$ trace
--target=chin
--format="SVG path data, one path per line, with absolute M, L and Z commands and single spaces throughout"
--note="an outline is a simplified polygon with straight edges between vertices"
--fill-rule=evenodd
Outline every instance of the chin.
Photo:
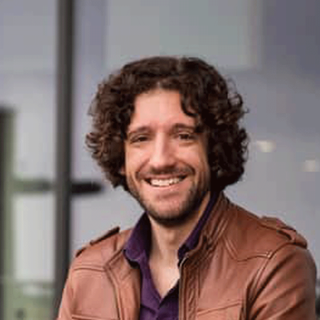
M 148 206 L 148 208 L 145 208 L 148 216 L 156 222 L 161 225 L 168 226 L 177 226 L 182 225 L 193 218 L 197 212 L 197 208 L 193 208 L 186 206 L 180 206 L 180 208 L 174 207 L 158 208 L 160 207 L 152 207 Z
M 189 220 L 189 215 L 185 214 L 175 215 L 168 215 L 162 214 L 164 215 L 156 214 L 156 215 L 149 212 L 148 211 L 148 216 L 153 219 L 156 223 L 160 225 L 169 227 L 180 226 L 184 224 L 185 224 L 185 222 Z

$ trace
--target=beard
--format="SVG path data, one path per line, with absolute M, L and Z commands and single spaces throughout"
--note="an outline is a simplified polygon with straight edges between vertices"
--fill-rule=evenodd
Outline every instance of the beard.
M 202 175 L 197 183 L 193 182 L 189 189 L 183 194 L 179 195 L 180 200 L 173 200 L 169 198 L 163 197 L 163 199 L 151 199 L 139 189 L 132 178 L 133 177 L 127 177 L 127 183 L 129 191 L 132 195 L 151 218 L 159 224 L 165 226 L 172 227 L 181 225 L 195 216 L 198 212 L 198 210 L 204 198 L 210 189 L 210 177 Z M 157 202 L 162 202 L 167 202 L 167 208 L 163 209 Z

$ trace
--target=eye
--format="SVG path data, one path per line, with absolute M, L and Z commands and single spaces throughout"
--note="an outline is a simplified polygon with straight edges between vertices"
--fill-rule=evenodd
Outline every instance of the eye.
M 186 133 L 186 132 L 184 133 L 179 133 L 178 136 L 179 139 L 188 141 L 189 140 L 193 140 L 195 139 L 195 135 L 191 133 Z
M 140 143 L 144 142 L 148 140 L 148 136 L 146 135 L 136 135 L 138 136 L 134 136 L 130 139 L 130 143 L 134 144 L 135 143 Z

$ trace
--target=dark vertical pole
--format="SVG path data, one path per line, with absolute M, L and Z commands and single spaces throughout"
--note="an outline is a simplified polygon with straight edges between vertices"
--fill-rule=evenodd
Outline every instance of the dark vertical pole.
M 72 154 L 71 145 L 72 131 L 73 75 L 74 11 L 74 0 L 58 0 L 58 33 L 57 40 L 58 53 L 57 70 L 57 123 L 56 148 L 57 156 L 56 161 L 57 165 L 56 180 L 56 231 L 55 254 L 56 261 L 55 270 L 55 290 L 54 313 L 56 314 L 59 305 L 64 284 L 67 274 L 70 256 L 70 235 L 71 223 L 70 219 L 71 183 L 71 158 Z
M 12 209 L 13 181 L 13 156 L 14 134 L 13 130 L 14 116 L 14 111 L 7 108 L 2 108 L 0 107 L 0 319 L 5 319 L 12 316 L 11 312 L 14 305 L 12 298 L 12 289 L 13 287 L 11 281 L 13 277 L 12 272 Z

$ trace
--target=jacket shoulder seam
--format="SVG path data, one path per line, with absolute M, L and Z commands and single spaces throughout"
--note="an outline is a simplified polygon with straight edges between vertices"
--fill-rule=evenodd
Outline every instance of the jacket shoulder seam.
M 270 259 L 277 250 L 288 244 L 294 245 L 306 248 L 307 246 L 306 240 L 292 228 L 276 218 L 260 217 L 254 215 L 239 207 L 235 213 L 234 217 L 229 227 L 229 232 L 226 232 L 223 236 L 223 241 L 226 248 L 234 260 L 241 261 L 256 258 L 261 258 Z M 242 249 L 239 253 L 238 243 L 233 239 L 234 235 L 231 229 L 233 228 L 237 228 L 239 233 L 243 232 L 246 233 L 251 231 L 245 230 L 247 226 L 251 225 L 256 224 L 256 228 L 261 229 L 266 237 L 272 237 L 269 239 L 274 239 L 274 244 L 264 246 L 261 241 L 262 246 L 257 246 L 256 249 L 252 248 L 251 243 L 248 249 Z M 244 226 L 242 231 L 238 229 L 237 218 L 236 216 L 241 215 L 241 210 L 244 210 L 244 214 L 250 221 Z M 244 246 L 242 242 L 240 246 Z
M 109 238 L 115 234 L 119 233 L 120 229 L 118 226 L 109 230 L 102 235 L 95 239 L 91 240 L 86 244 L 79 249 L 77 251 L 75 255 L 77 257 L 81 255 L 84 251 L 93 246 L 108 238 Z

